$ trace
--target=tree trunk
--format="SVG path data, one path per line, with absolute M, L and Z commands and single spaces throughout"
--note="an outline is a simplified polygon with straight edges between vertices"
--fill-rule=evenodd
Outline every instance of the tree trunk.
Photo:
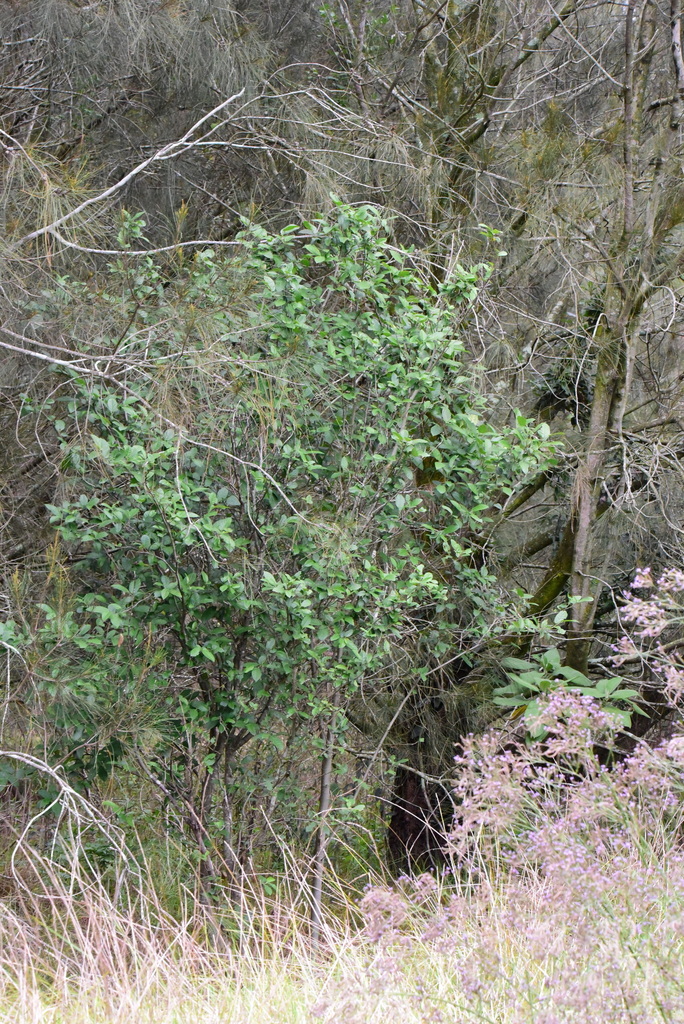
M 311 941 L 314 948 L 318 946 L 322 924 L 322 900 L 324 868 L 329 831 L 326 819 L 331 805 L 331 790 L 333 766 L 336 715 L 333 711 L 326 732 L 325 745 L 321 768 L 319 804 L 319 822 L 317 836 L 312 893 L 311 926 Z

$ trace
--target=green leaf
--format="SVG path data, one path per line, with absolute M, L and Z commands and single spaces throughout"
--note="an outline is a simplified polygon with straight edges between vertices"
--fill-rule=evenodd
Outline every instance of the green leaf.
M 639 691 L 632 689 L 619 689 L 611 692 L 610 695 L 612 700 L 625 700 L 629 701 L 633 700 L 637 700 L 641 698 Z
M 507 657 L 502 658 L 500 663 L 504 668 L 508 668 L 526 670 L 531 670 L 535 667 L 531 663 L 514 657 Z
M 589 679 L 582 673 L 580 671 L 567 666 L 560 666 L 558 669 L 558 674 L 562 675 L 565 679 L 578 685 L 591 685 Z
M 539 656 L 538 660 L 545 670 L 555 673 L 561 671 L 561 656 L 559 651 L 555 648 L 550 648 Z
M 545 674 L 537 670 L 532 670 L 524 673 L 517 674 L 513 677 L 516 682 L 520 684 L 537 686 L 546 680 Z
M 103 438 L 95 435 L 91 435 L 92 442 L 105 459 L 108 459 L 110 454 L 110 444 Z

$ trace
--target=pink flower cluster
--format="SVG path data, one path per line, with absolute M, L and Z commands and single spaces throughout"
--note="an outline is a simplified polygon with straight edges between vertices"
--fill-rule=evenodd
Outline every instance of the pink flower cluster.
M 631 590 L 646 589 L 656 589 L 668 593 L 684 593 L 684 571 L 676 568 L 669 568 L 663 571 L 656 581 L 654 581 L 651 568 L 647 567 L 642 569 L 637 569 L 632 583 L 630 587 Z
M 621 617 L 625 622 L 632 623 L 638 627 L 637 635 L 643 638 L 659 636 L 668 624 L 669 620 L 666 610 L 657 598 L 649 601 L 629 595 L 621 611 Z
M 651 568 L 649 567 L 642 569 L 637 569 L 634 579 L 631 585 L 631 589 L 649 589 L 653 588 L 654 584 L 651 572 Z
M 680 667 L 670 662 L 662 665 L 661 672 L 665 682 L 665 693 L 671 703 L 675 705 L 679 703 L 684 695 L 684 670 Z
M 363 1024 L 372 1020 L 419 1019 L 426 1022 L 500 1019 L 499 1007 L 512 1024 L 580 1024 L 599 1020 L 608 1024 L 677 1024 L 684 1019 L 684 989 L 680 984 L 684 929 L 684 853 L 680 847 L 684 821 L 684 736 L 674 737 L 660 751 L 643 746 L 611 770 L 601 765 L 591 741 L 610 725 L 595 702 L 565 694 L 545 704 L 542 714 L 549 732 L 542 741 L 514 744 L 495 732 L 467 740 L 457 762 L 455 811 L 461 817 L 450 875 L 423 875 L 370 889 L 360 903 L 365 920 L 366 965 L 332 983 L 320 1016 L 324 1024 Z M 443 957 L 442 977 L 454 983 L 437 985 L 426 965 L 435 964 Z
M 615 667 L 620 667 L 625 661 L 630 660 L 640 653 L 632 638 L 624 635 L 617 643 L 612 645 L 611 650 L 616 653 L 610 660 Z
M 612 661 L 615 666 L 622 666 L 627 662 L 639 660 L 663 681 L 665 694 L 672 704 L 678 705 L 684 696 L 684 669 L 678 648 L 676 626 L 680 634 L 684 623 L 684 570 L 673 568 L 664 569 L 655 581 L 650 567 L 637 570 L 632 584 L 624 594 L 625 602 L 620 611 L 620 617 L 623 623 L 632 627 L 631 634 L 623 636 L 612 648 L 614 655 Z M 664 646 L 662 641 L 655 645 L 638 641 L 650 641 L 661 637 L 666 628 L 672 631 L 673 641 Z M 635 595 L 635 590 L 652 590 L 651 595 L 646 599 Z
M 365 923 L 365 934 L 371 942 L 384 944 L 397 938 L 408 915 L 408 903 L 397 891 L 387 887 L 377 886 L 368 889 L 361 901 L 360 907 Z
M 610 713 L 603 710 L 599 702 L 592 697 L 559 688 L 549 694 L 546 700 L 540 704 L 540 713 L 535 724 L 542 726 L 548 733 L 545 746 L 549 757 L 556 758 L 567 756 L 581 756 L 584 762 L 588 753 L 592 759 L 594 746 L 598 740 L 609 743 L 616 729 L 616 720 Z
M 658 637 L 677 615 L 683 613 L 684 609 L 677 604 L 675 595 L 684 594 L 684 571 L 674 568 L 664 570 L 655 583 L 650 568 L 638 569 L 631 587 L 624 594 L 626 601 L 621 611 L 621 617 L 625 622 L 632 623 L 638 627 L 637 635 L 643 638 Z M 634 590 L 655 589 L 655 594 L 649 601 L 633 595 Z
M 667 593 L 684 593 L 684 571 L 677 569 L 667 569 L 662 573 L 657 582 L 658 589 Z

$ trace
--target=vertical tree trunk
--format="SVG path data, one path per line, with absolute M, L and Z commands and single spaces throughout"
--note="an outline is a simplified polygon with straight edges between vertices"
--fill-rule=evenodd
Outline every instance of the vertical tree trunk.
M 326 819 L 331 805 L 331 792 L 334 752 L 336 714 L 333 710 L 326 732 L 321 768 L 319 804 L 319 823 L 317 832 L 312 893 L 311 926 L 311 941 L 314 948 L 319 944 L 322 922 L 322 901 L 324 868 L 329 831 Z
M 388 854 L 393 873 L 397 875 L 407 874 L 415 869 L 424 870 L 433 866 L 436 843 L 431 819 L 434 817 L 423 779 L 408 767 L 401 765 L 396 769 L 393 786 L 392 811 L 387 836 Z

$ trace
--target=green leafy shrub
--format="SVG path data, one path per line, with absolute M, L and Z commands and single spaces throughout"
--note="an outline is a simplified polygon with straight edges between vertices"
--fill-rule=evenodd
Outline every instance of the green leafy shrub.
M 596 699 L 605 710 L 623 727 L 630 727 L 632 713 L 645 714 L 638 706 L 639 691 L 624 685 L 624 680 L 619 676 L 591 680 L 581 672 L 561 663 L 561 654 L 558 649 L 552 648 L 531 657 L 531 662 L 510 656 L 502 659 L 501 665 L 507 672 L 510 682 L 494 689 L 493 701 L 498 706 L 512 708 L 517 715 L 522 715 L 531 737 L 537 738 L 544 733 L 544 727 L 538 724 L 540 713 L 540 698 L 560 689 Z
M 230 260 L 203 250 L 170 282 L 151 258 L 121 257 L 95 301 L 95 320 L 123 327 L 116 337 L 98 339 L 109 372 L 98 377 L 71 371 L 47 408 L 62 444 L 63 499 L 49 510 L 70 565 L 68 601 L 44 604 L 40 619 L 24 631 L 23 646 L 51 703 L 56 757 L 89 758 L 88 776 L 107 774 L 124 758 L 147 774 L 180 811 L 205 850 L 210 837 L 229 846 L 240 785 L 259 800 L 259 769 L 248 759 L 248 744 L 281 750 L 334 701 L 343 713 L 354 692 L 381 693 L 397 670 L 425 678 L 425 648 L 437 659 L 468 637 L 505 628 L 505 608 L 492 577 L 471 556 L 467 540 L 524 477 L 553 455 L 547 433 L 518 416 L 513 426 L 500 430 L 485 420 L 458 336 L 458 317 L 477 298 L 477 282 L 488 268 L 457 269 L 442 287 L 435 289 L 417 272 L 411 253 L 390 246 L 377 210 L 338 205 L 333 217 L 286 228 L 275 236 L 256 226 L 243 233 L 240 255 Z M 71 304 L 83 304 L 83 287 L 66 283 L 59 295 L 60 315 L 68 324 Z

